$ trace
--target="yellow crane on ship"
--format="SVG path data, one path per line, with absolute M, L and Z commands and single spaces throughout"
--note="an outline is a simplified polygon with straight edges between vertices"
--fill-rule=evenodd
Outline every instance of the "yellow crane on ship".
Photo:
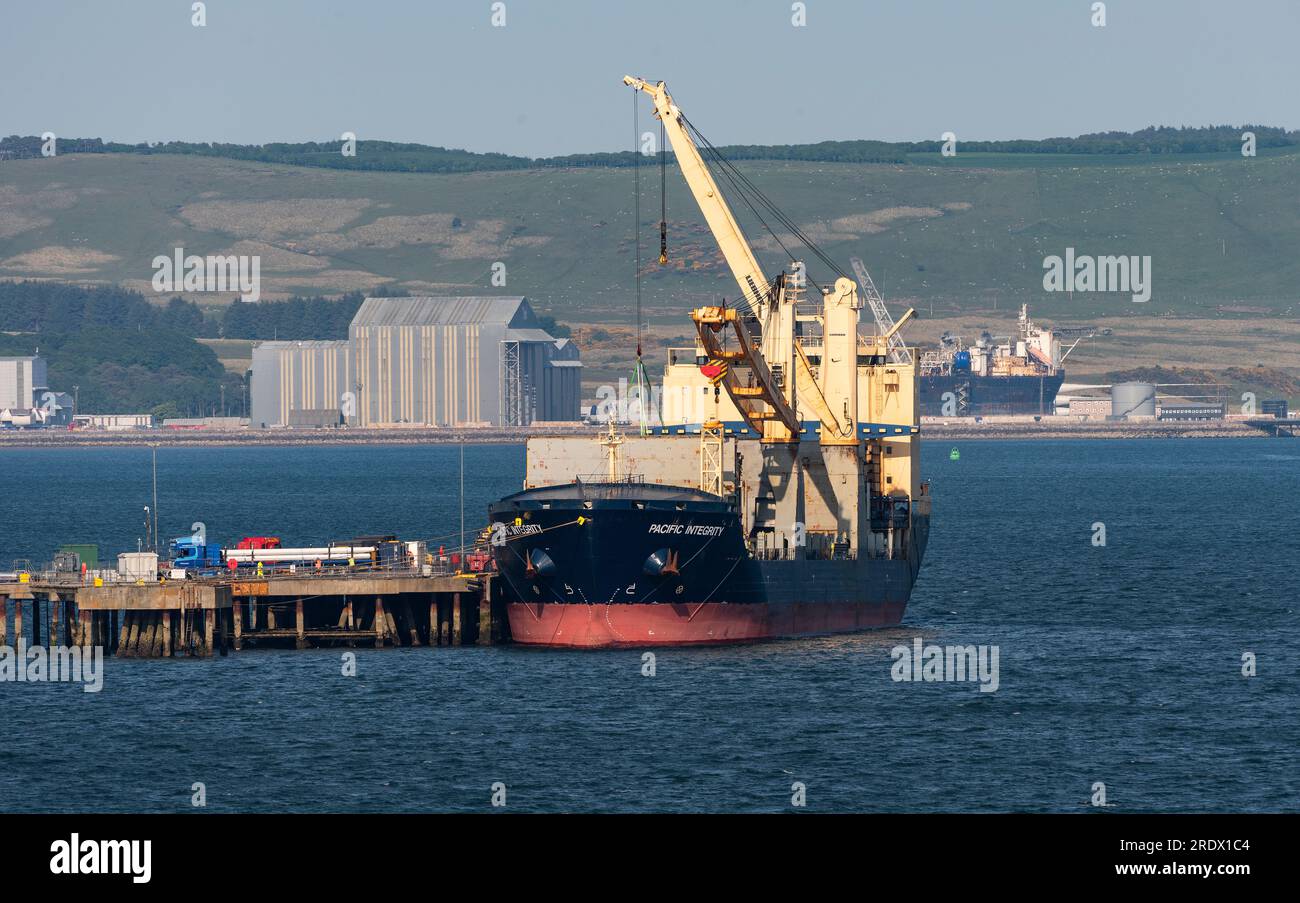
M 891 344 L 898 346 L 897 333 L 914 312 L 908 312 L 879 336 L 860 340 L 857 329 L 861 304 L 856 283 L 842 274 L 823 293 L 821 313 L 801 316 L 797 310 L 804 286 L 802 268 L 767 279 L 699 149 L 695 131 L 663 83 L 625 75 L 623 83 L 649 96 L 685 179 L 741 291 L 741 304 L 700 307 L 691 313 L 701 347 L 710 360 L 721 362 L 718 380 L 743 419 L 767 443 L 798 443 L 804 429 L 800 411 L 805 411 L 819 422 L 822 445 L 856 445 L 863 437 L 859 431 L 859 359 L 866 358 L 868 368 L 888 362 Z M 820 324 L 820 358 L 814 363 L 796 329 L 799 321 Z M 899 419 L 912 433 L 916 424 L 914 403 L 911 414 L 902 408 L 875 411 L 889 418 L 868 417 L 868 421 Z M 899 384 L 908 365 L 896 363 L 893 381 L 881 374 L 881 385 Z M 915 368 L 911 368 L 911 383 L 915 384 Z M 734 337 L 734 347 L 724 340 Z

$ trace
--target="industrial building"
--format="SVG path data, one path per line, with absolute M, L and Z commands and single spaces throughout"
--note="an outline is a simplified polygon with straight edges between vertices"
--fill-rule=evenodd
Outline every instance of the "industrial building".
M 141 414 L 92 414 L 76 415 L 74 421 L 78 428 L 95 430 L 118 431 L 145 429 L 151 429 L 154 425 L 154 417 L 150 414 Z
M 1226 405 L 1222 404 L 1163 404 L 1159 407 L 1158 420 L 1163 421 L 1188 421 L 1211 420 L 1223 420 L 1227 415 Z
M 9 410 L 26 412 L 40 405 L 38 390 L 44 390 L 47 386 L 47 371 L 46 362 L 38 356 L 25 356 L 21 357 L 0 357 L 0 410 Z
M 253 375 L 250 391 L 250 418 L 253 426 L 316 426 L 339 425 L 343 412 L 354 408 L 348 393 L 354 393 L 353 365 L 350 342 L 345 341 L 272 341 L 259 343 L 253 348 L 251 370 Z
M 52 391 L 48 387 L 47 364 L 40 356 L 0 357 L 0 428 L 15 428 L 61 426 L 71 424 L 75 399 L 69 393 Z
M 1289 407 L 1287 399 L 1271 399 L 1260 402 L 1260 412 L 1265 417 L 1273 417 L 1277 419 L 1287 419 L 1289 416 Z
M 264 342 L 254 347 L 252 368 L 251 417 L 254 426 L 323 426 L 341 423 L 364 427 L 407 425 L 525 426 L 538 421 L 577 421 L 581 404 L 581 363 L 576 345 L 548 334 L 524 297 L 418 297 L 367 297 L 351 323 L 347 342 Z

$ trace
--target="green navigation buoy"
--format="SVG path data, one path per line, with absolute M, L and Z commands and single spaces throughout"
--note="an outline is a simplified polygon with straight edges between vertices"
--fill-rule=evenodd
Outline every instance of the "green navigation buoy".
M 955 447 L 951 449 L 949 457 L 951 461 L 956 461 L 960 459 L 960 454 L 957 448 Z

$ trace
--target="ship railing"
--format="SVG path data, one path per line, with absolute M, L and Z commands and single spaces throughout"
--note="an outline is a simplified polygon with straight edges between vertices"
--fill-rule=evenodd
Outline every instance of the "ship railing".
M 612 480 L 608 474 L 593 473 L 595 474 L 577 474 L 574 478 L 576 483 L 588 485 L 640 485 L 646 483 L 645 474 L 628 474 Z
M 758 547 L 752 550 L 752 555 L 756 560 L 773 561 L 797 561 L 857 560 L 857 550 L 852 549 L 818 548 L 795 547 L 787 549 Z
M 28 583 L 46 587 L 88 587 L 176 581 L 181 579 L 217 582 L 297 578 L 306 579 L 366 577 L 438 577 L 469 573 L 491 572 L 495 567 L 490 554 L 478 549 L 467 549 L 463 555 L 455 551 L 442 554 L 428 553 L 422 563 L 408 556 L 400 560 L 340 562 L 313 564 L 264 562 L 260 570 L 253 566 L 242 566 L 233 571 L 227 568 L 181 568 L 187 572 L 185 578 L 173 577 L 172 562 L 160 561 L 158 573 L 148 575 L 121 573 L 114 569 L 89 569 L 83 574 L 50 563 L 35 567 L 28 566 L 0 573 L 0 583 Z

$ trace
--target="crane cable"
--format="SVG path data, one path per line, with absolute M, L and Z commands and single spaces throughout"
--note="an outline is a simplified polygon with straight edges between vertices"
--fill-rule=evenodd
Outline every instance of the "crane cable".
M 637 399 L 639 432 L 643 438 L 649 431 L 645 397 L 648 393 L 648 378 L 642 356 L 642 286 L 640 228 L 641 223 L 640 202 L 640 174 L 641 156 L 639 120 L 639 91 L 633 89 L 634 147 L 634 207 L 635 279 L 636 351 L 631 383 Z M 666 262 L 665 252 L 666 232 L 664 225 L 661 221 L 661 263 Z
M 667 264 L 667 243 L 666 220 L 667 197 L 666 190 L 666 172 L 667 168 L 666 151 L 666 135 L 663 121 L 661 118 L 659 139 L 660 145 L 660 174 L 661 210 L 660 231 L 660 251 L 659 262 L 661 266 Z
M 636 354 L 639 361 L 641 353 L 641 308 L 642 304 L 640 222 L 640 176 L 641 154 L 640 146 L 638 92 L 634 89 L 632 93 L 634 121 L 634 143 L 633 147 L 634 163 L 634 222 L 633 226 L 635 249 L 635 292 L 636 314 Z
M 727 180 L 758 220 L 760 224 L 793 261 L 793 255 L 756 207 L 755 202 L 764 208 L 803 245 L 825 265 L 838 275 L 848 279 L 847 274 L 800 229 L 788 216 L 730 161 L 683 115 L 679 113 L 680 118 L 685 124 L 698 145 L 717 166 Z M 822 288 L 810 277 L 805 277 L 815 286 Z

